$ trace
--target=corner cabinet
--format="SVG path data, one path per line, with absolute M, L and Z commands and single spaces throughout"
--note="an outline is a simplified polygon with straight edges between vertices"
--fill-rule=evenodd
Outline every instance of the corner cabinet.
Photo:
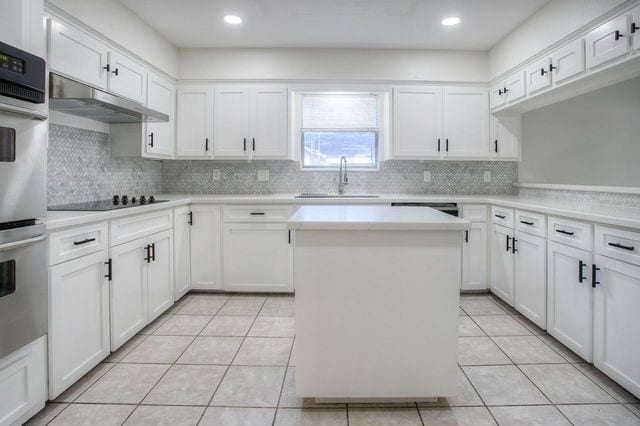
M 177 133 L 176 156 L 186 158 L 212 158 L 213 131 L 214 92 L 213 87 L 208 85 L 183 85 L 178 87 L 177 112 Z
M 490 118 L 490 143 L 491 158 L 495 160 L 520 160 L 520 127 L 521 119 L 519 114 L 508 114 L 494 115 L 492 114 Z
M 464 205 L 462 208 L 462 215 L 463 219 L 471 221 L 471 229 L 463 233 L 462 272 L 462 278 L 461 291 L 481 291 L 487 289 L 488 264 L 488 233 L 486 221 L 487 209 L 486 205 Z
M 175 134 L 176 92 L 174 84 L 155 73 L 150 72 L 147 81 L 147 106 L 152 109 L 169 115 L 169 122 L 149 122 L 145 124 L 146 131 L 143 136 L 143 142 L 145 156 L 155 158 L 172 158 L 175 150 Z
M 174 273 L 175 277 L 174 296 L 174 300 L 177 301 L 191 289 L 191 237 L 190 233 L 192 213 L 189 206 L 174 209 L 174 261 L 175 268 Z
M 491 245 L 491 291 L 511 306 L 514 306 L 515 300 L 515 286 L 514 282 L 515 272 L 515 266 L 513 258 L 511 240 L 512 242 L 512 230 L 504 226 L 492 224 Z
M 191 288 L 199 290 L 222 290 L 221 260 L 222 256 L 221 233 L 221 210 L 220 206 L 202 204 L 204 205 L 193 205 L 190 212 L 191 256 Z

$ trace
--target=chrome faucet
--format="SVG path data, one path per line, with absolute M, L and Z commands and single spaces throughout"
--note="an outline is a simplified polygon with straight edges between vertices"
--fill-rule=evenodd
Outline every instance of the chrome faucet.
M 339 176 L 338 191 L 338 195 L 343 195 L 344 193 L 344 186 L 348 184 L 347 165 L 347 160 L 345 156 L 342 156 L 340 160 Z M 344 164 L 344 170 L 343 167 L 343 162 Z

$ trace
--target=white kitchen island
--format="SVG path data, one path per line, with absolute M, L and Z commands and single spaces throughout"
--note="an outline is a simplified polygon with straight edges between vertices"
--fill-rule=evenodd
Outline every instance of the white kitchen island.
M 298 397 L 317 398 L 320 402 L 345 401 L 418 401 L 456 394 L 458 350 L 457 331 L 463 233 L 470 228 L 470 222 L 424 207 L 354 206 L 302 206 L 289 220 L 288 225 L 295 233 L 294 279 L 296 311 L 295 390 Z

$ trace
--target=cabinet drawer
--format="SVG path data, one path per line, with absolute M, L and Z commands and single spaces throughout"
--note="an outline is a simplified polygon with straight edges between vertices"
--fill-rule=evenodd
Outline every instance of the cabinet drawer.
M 640 233 L 595 225 L 595 251 L 597 254 L 620 260 L 631 263 L 636 265 L 640 265 Z
M 289 205 L 244 205 L 240 206 L 224 206 L 223 211 L 224 223 L 234 222 L 286 222 L 293 213 L 293 206 Z
M 574 247 L 590 251 L 592 248 L 592 226 L 591 224 L 549 216 L 548 219 L 548 239 Z
M 514 224 L 514 210 L 512 209 L 505 208 L 493 206 L 491 210 L 492 223 L 496 224 L 510 228 L 513 228 Z
M 487 214 L 487 207 L 484 205 L 473 205 L 463 205 L 462 210 L 462 215 L 463 219 L 473 222 L 486 222 Z
M 49 237 L 49 264 L 50 266 L 103 250 L 108 248 L 108 226 L 106 222 L 105 223 L 95 224 L 51 233 Z
M 515 216 L 515 228 L 521 232 L 546 238 L 546 217 L 541 214 L 523 211 L 516 211 Z
M 110 230 L 111 238 L 110 245 L 114 246 L 153 234 L 173 227 L 173 211 L 169 209 L 146 214 L 129 217 L 112 221 L 110 224 Z

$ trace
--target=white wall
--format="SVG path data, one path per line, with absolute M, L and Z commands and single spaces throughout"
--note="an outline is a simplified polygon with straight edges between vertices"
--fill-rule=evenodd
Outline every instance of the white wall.
M 509 34 L 489 51 L 489 67 L 490 79 L 494 78 L 551 45 L 555 42 L 569 35 L 615 7 L 625 2 L 625 0 L 552 0 Z
M 640 169 L 637 162 L 640 157 L 640 144 L 638 140 L 640 133 L 640 78 L 636 78 L 604 88 L 549 106 L 523 114 L 522 119 L 522 160 L 519 167 L 519 181 L 527 183 L 540 183 L 640 187 Z
M 178 73 L 178 50 L 161 35 L 149 26 L 130 10 L 116 0 L 46 0 L 51 4 L 58 7 L 101 34 L 126 48 L 133 53 L 175 78 Z
M 486 52 L 365 49 L 179 49 L 179 79 L 256 79 L 260 80 L 283 79 L 292 80 L 301 79 L 376 80 L 443 81 L 472 82 L 488 82 L 488 58 Z

